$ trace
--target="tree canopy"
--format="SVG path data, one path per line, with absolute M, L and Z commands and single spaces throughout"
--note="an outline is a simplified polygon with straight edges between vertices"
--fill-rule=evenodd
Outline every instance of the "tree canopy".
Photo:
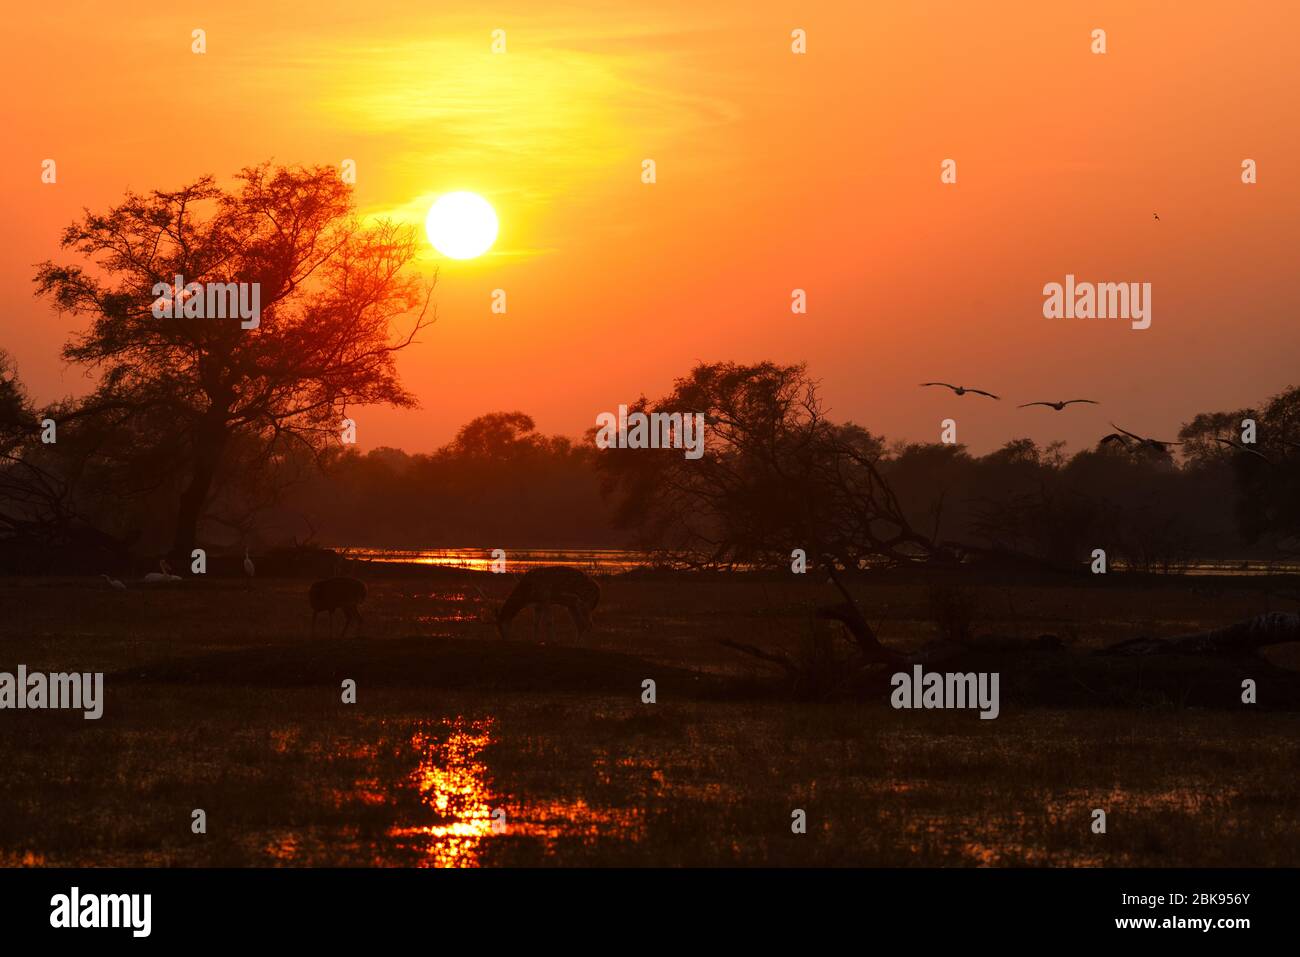
M 364 223 L 355 215 L 350 191 L 333 168 L 261 165 L 242 170 L 229 188 L 207 175 L 177 190 L 132 194 L 104 213 L 88 212 L 64 231 L 61 244 L 85 263 L 41 263 L 36 275 L 37 291 L 63 309 L 89 318 L 88 326 L 64 346 L 65 358 L 94 369 L 100 377 L 94 393 L 65 413 L 64 436 L 101 470 L 101 478 L 174 496 L 171 551 L 187 557 L 219 483 L 247 480 L 293 448 L 319 454 L 337 439 L 348 406 L 362 404 L 415 405 L 415 399 L 400 383 L 394 359 L 431 321 L 431 290 L 410 269 L 417 247 L 413 229 L 386 221 Z M 260 315 L 254 328 L 235 319 L 155 316 L 156 286 L 172 287 L 179 275 L 186 283 L 257 284 Z

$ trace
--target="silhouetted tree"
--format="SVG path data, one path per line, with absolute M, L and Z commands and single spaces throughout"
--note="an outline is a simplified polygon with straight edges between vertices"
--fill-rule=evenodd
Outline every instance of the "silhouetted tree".
M 35 427 L 35 416 L 28 401 L 26 393 L 18 377 L 16 368 L 9 354 L 0 348 L 0 455 L 9 455 Z
M 1236 512 L 1242 534 L 1250 543 L 1266 541 L 1288 552 L 1300 551 L 1300 387 L 1292 387 L 1271 399 L 1257 417 L 1257 440 L 1253 448 L 1258 454 L 1230 449 L 1237 486 Z
M 37 418 L 19 378 L 15 366 L 7 352 L 0 350 L 0 528 L 11 534 L 24 523 L 32 519 L 47 497 L 44 477 L 32 462 L 34 432 L 37 426 Z
M 461 427 L 447 450 L 452 455 L 474 458 L 485 458 L 503 462 L 534 447 L 539 437 L 535 434 L 535 423 L 531 417 L 521 412 L 506 412 L 491 413 L 478 417 Z
M 118 471 L 142 480 L 141 465 L 155 471 L 155 493 L 174 497 L 171 550 L 187 558 L 218 482 L 268 466 L 294 444 L 318 454 L 338 437 L 341 419 L 352 404 L 414 405 L 415 401 L 399 381 L 393 358 L 429 323 L 429 293 L 407 269 L 416 252 L 414 231 L 386 221 L 363 226 L 354 215 L 350 192 L 331 167 L 274 167 L 265 164 L 240 171 L 234 189 L 223 189 L 208 175 L 178 190 L 134 194 L 103 214 L 89 213 L 65 230 L 61 244 L 94 264 L 94 269 L 45 262 L 37 271 L 38 290 L 60 308 L 90 317 L 90 327 L 65 346 L 64 357 L 100 371 L 99 388 L 76 409 L 76 428 L 117 436 L 109 451 Z M 260 283 L 260 325 L 243 329 L 238 319 L 154 318 L 155 285 L 172 284 L 178 275 L 187 283 Z M 395 319 L 412 316 L 406 332 L 394 333 Z
M 94 523 L 93 515 L 77 492 L 80 475 L 74 456 L 67 455 L 68 446 L 42 443 L 40 417 L 32 406 L 9 357 L 0 350 L 0 568 L 26 574 L 58 567 L 64 572 L 123 557 L 120 544 Z M 66 403 L 56 403 L 47 412 L 59 422 L 68 410 Z
M 852 569 L 870 561 L 894 563 L 951 556 L 911 525 L 891 487 L 877 468 L 885 449 L 879 439 L 854 424 L 838 425 L 827 420 L 814 383 L 803 365 L 781 366 L 769 362 L 752 365 L 729 363 L 702 364 L 676 383 L 672 394 L 652 404 L 643 398 L 629 410 L 705 415 L 705 455 L 688 460 L 681 449 L 609 449 L 598 452 L 596 460 L 621 525 L 636 530 L 642 544 L 658 549 L 667 559 L 689 564 L 728 567 L 743 564 L 789 563 L 792 550 L 801 547 L 812 560 L 827 560 Z
M 1243 420 L 1247 418 L 1256 418 L 1254 410 L 1242 409 L 1235 411 L 1198 414 L 1179 431 L 1178 438 L 1184 443 L 1181 450 L 1186 464 L 1196 467 L 1220 465 L 1231 459 L 1234 453 L 1230 447 L 1217 440 L 1240 440 Z

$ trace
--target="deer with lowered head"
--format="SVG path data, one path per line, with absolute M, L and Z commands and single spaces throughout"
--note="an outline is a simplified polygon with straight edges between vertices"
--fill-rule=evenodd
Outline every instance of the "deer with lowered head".
M 345 616 L 342 630 L 339 637 L 344 637 L 349 623 L 356 622 L 355 636 L 363 619 L 358 607 L 366 598 L 366 587 L 360 580 L 351 577 L 339 576 L 318 581 L 312 584 L 309 591 L 309 599 L 313 613 L 311 634 L 315 636 L 317 616 L 322 612 L 329 612 L 329 630 L 332 638 L 332 624 L 335 611 L 342 610 Z
M 552 641 L 556 637 L 551 605 L 561 605 L 567 609 L 579 634 L 584 634 L 593 628 L 591 616 L 600 599 L 600 587 L 592 577 L 574 567 L 546 566 L 533 569 L 524 574 L 505 601 L 496 612 L 495 619 L 500 637 L 506 638 L 513 619 L 527 606 L 534 605 L 534 641 L 537 637 L 544 619 Z

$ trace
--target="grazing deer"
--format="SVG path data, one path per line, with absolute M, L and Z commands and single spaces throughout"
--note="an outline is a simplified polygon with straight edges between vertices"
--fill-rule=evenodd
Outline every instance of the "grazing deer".
M 506 639 L 509 627 L 514 618 L 528 605 L 534 605 L 534 640 L 537 640 L 543 618 L 553 641 L 555 637 L 554 623 L 551 613 L 551 605 L 558 604 L 567 608 L 579 635 L 592 629 L 591 615 L 600 599 L 600 587 L 589 575 L 575 568 L 556 566 L 535 568 L 525 573 L 496 614 L 496 622 L 500 636 Z
M 358 633 L 362 617 L 358 607 L 366 598 L 366 587 L 361 581 L 350 577 L 335 577 L 314 582 L 310 588 L 309 597 L 313 612 L 312 625 L 312 634 L 314 638 L 317 617 L 323 610 L 330 614 L 330 633 L 332 638 L 332 624 L 334 611 L 341 609 L 344 613 L 345 619 L 340 637 L 345 636 L 349 622 L 356 620 Z

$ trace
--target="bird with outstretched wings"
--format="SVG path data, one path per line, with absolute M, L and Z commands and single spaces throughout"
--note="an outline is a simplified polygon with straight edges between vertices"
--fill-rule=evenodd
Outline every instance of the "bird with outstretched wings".
M 1068 405 L 1079 403 L 1100 404 L 1096 401 L 1087 399 L 1074 399 L 1054 402 L 1048 401 L 1040 401 L 1021 404 L 1018 408 L 1024 408 L 1032 406 L 1045 406 L 1061 412 Z
M 983 390 L 954 385 L 943 382 L 929 382 L 920 384 L 921 387 L 938 386 L 946 387 L 953 391 L 956 395 L 961 396 L 967 393 L 971 393 L 985 396 L 996 400 L 1000 397 L 992 393 Z

